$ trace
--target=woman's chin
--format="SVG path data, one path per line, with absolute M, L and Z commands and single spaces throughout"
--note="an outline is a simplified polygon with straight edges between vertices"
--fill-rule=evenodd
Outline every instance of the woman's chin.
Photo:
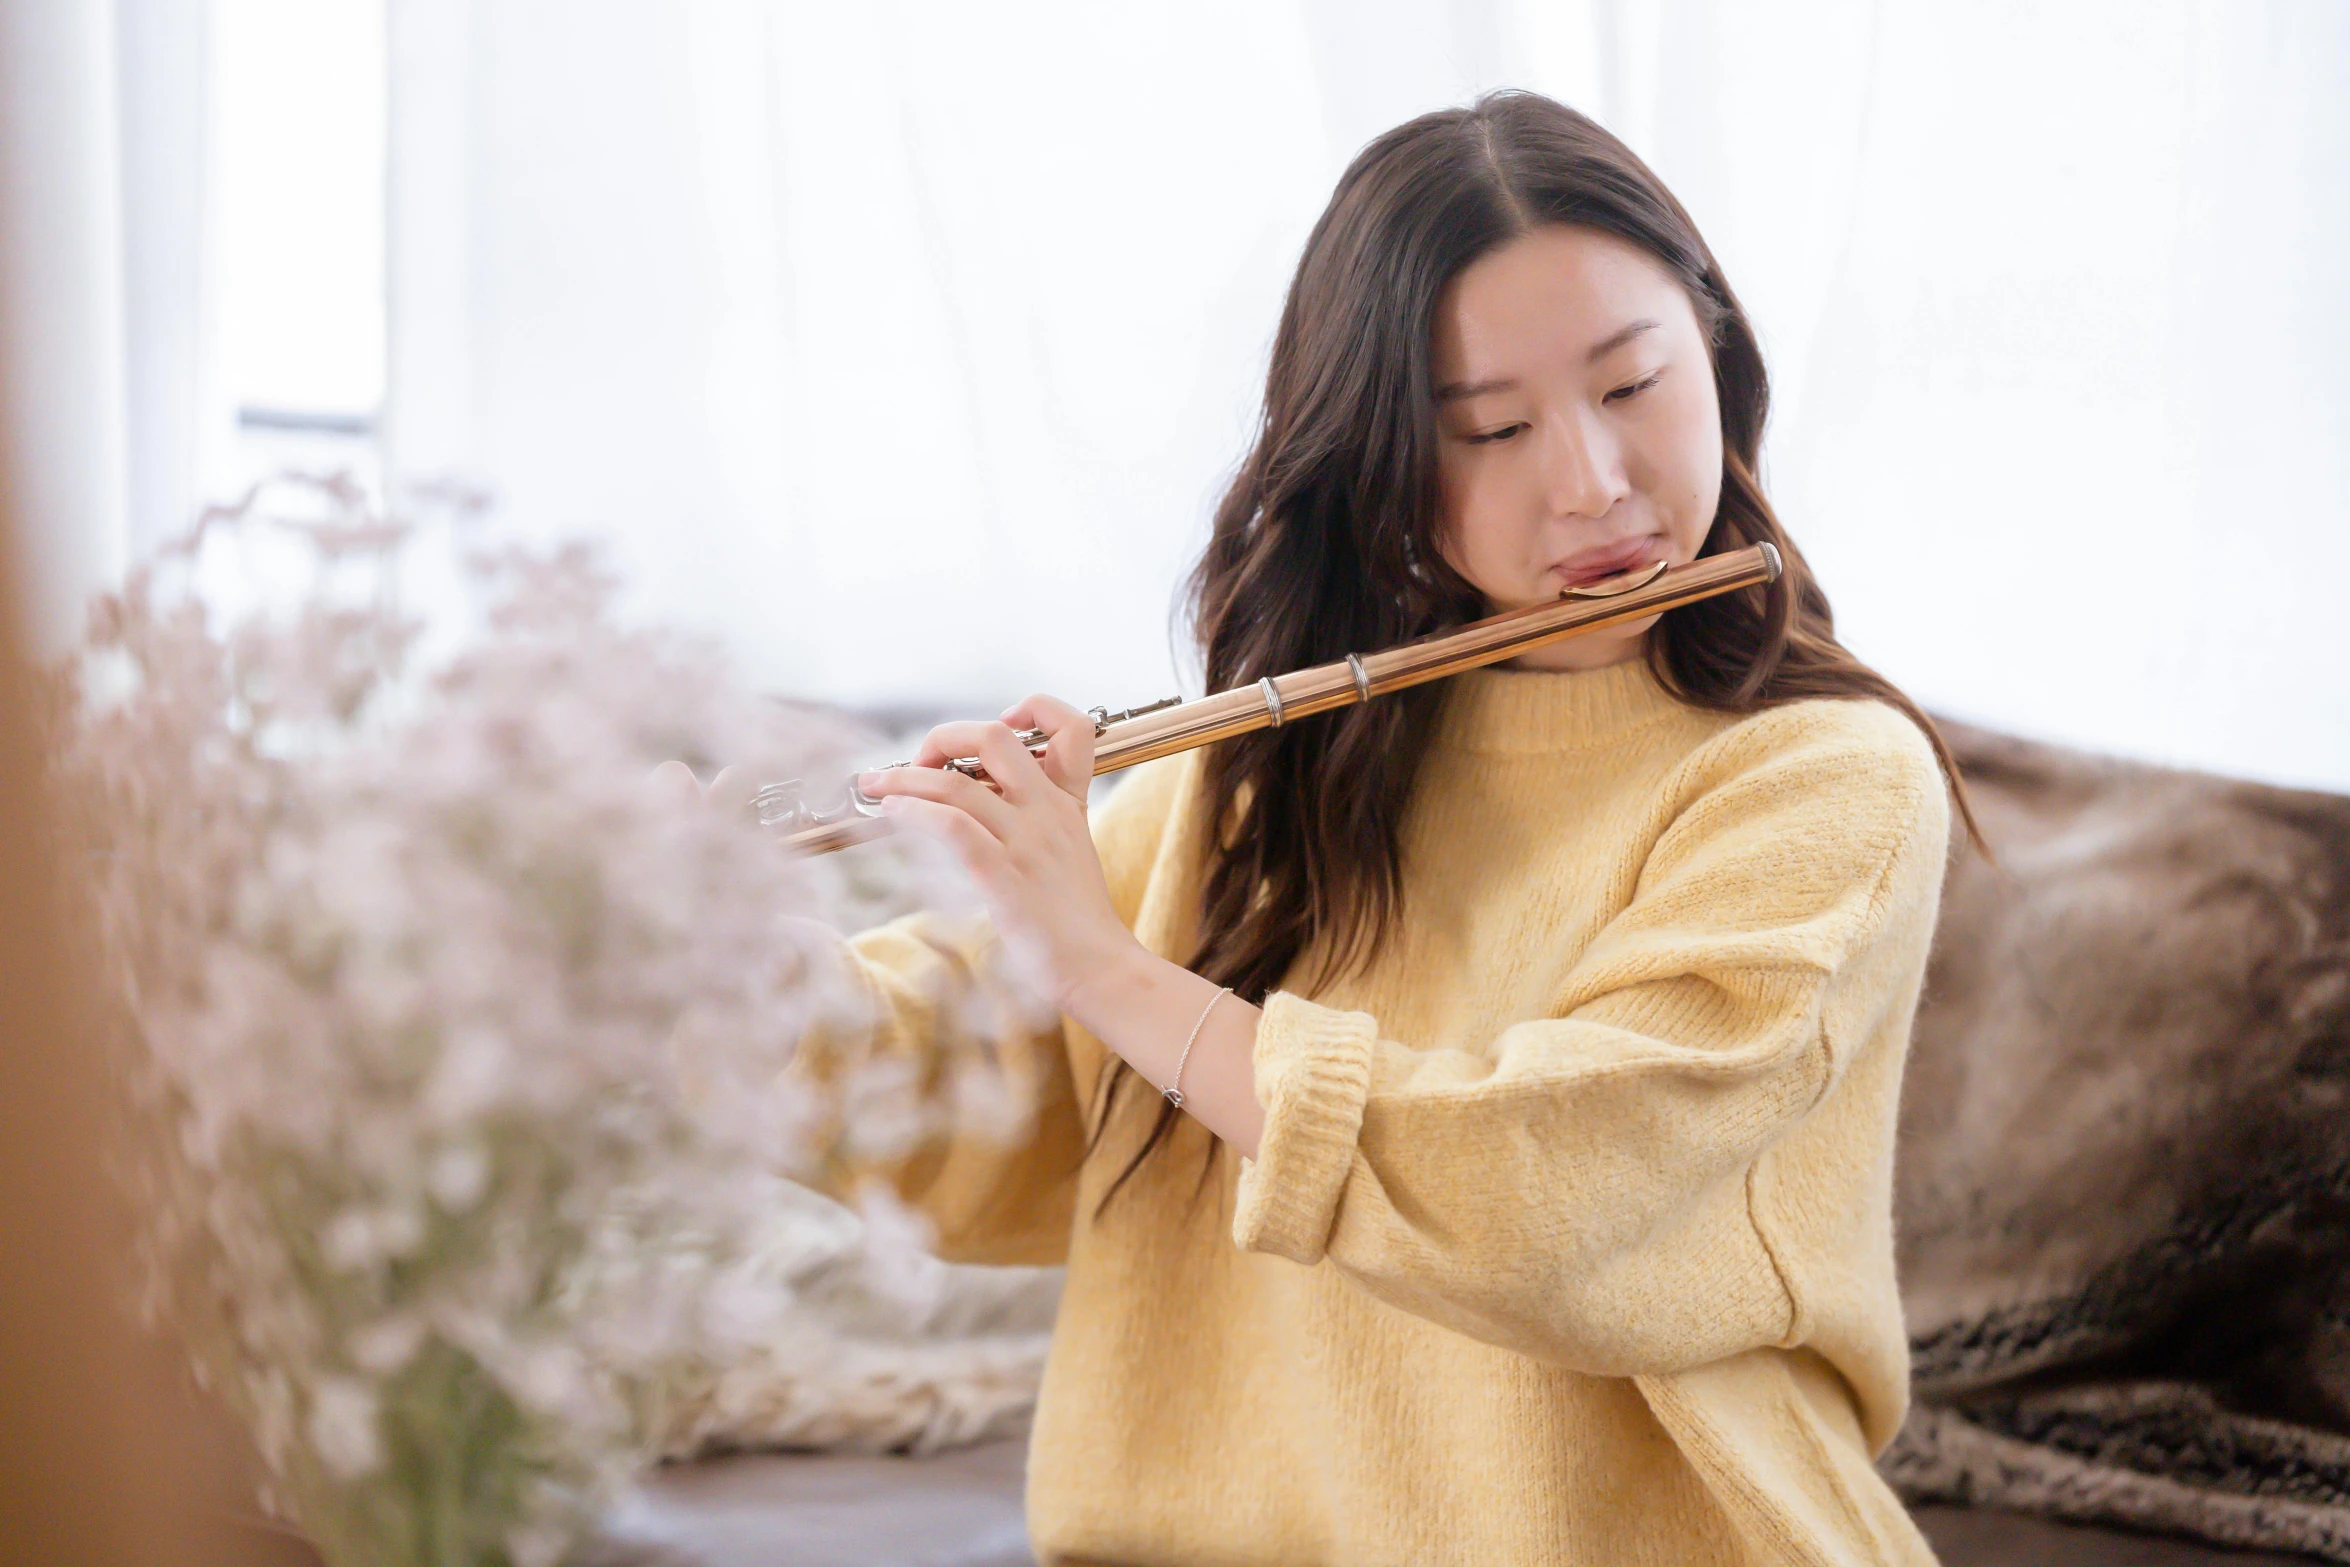
M 1564 672 L 1591 670 L 1629 661 L 1644 655 L 1647 633 L 1662 617 L 1653 615 L 1603 632 L 1564 640 L 1541 647 L 1508 662 L 1504 667 L 1518 670 Z

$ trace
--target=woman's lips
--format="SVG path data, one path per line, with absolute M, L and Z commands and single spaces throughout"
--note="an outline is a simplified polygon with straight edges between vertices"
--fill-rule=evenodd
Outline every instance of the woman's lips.
M 1595 547 L 1578 552 L 1553 568 L 1563 579 L 1563 587 L 1570 588 L 1584 586 L 1650 564 L 1663 557 L 1661 537 L 1647 535 L 1612 545 Z

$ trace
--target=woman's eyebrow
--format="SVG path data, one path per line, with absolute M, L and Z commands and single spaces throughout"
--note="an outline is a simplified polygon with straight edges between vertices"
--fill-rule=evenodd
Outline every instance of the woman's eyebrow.
M 1520 383 L 1515 377 L 1503 377 L 1471 382 L 1465 381 L 1447 383 L 1438 387 L 1435 394 L 1437 402 L 1442 403 L 1476 397 L 1490 393 L 1515 389 Z M 1656 319 L 1642 318 L 1629 323 L 1596 344 L 1586 353 L 1586 363 L 1595 363 L 1646 332 L 1658 329 L 1662 323 Z
M 1661 322 L 1653 319 L 1643 318 L 1631 322 L 1601 341 L 1587 352 L 1586 363 L 1595 363 L 1642 334 L 1660 328 Z
M 1471 398 L 1494 392 L 1514 389 L 1520 384 L 1514 376 L 1473 382 L 1451 382 L 1438 387 L 1435 394 L 1438 403 Z

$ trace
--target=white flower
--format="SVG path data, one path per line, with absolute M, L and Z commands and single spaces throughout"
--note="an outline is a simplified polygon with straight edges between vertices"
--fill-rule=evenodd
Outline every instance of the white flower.
M 424 1182 L 436 1201 L 447 1211 L 454 1214 L 468 1210 L 481 1196 L 489 1177 L 489 1160 L 480 1147 L 471 1143 L 462 1143 L 440 1149 L 432 1157 L 425 1170 Z
M 410 1205 L 345 1208 L 334 1216 L 319 1239 L 321 1256 L 339 1273 L 356 1274 L 411 1253 L 423 1238 L 422 1216 Z
M 321 1253 L 330 1267 L 341 1273 L 355 1273 L 373 1266 L 383 1253 L 378 1237 L 375 1213 L 361 1208 L 348 1208 L 335 1215 L 320 1238 Z
M 557 1567 L 572 1543 L 570 1531 L 553 1524 L 537 1523 L 517 1526 L 507 1531 L 505 1538 L 507 1548 L 515 1567 Z
M 336 1478 L 348 1481 L 365 1475 L 377 1466 L 381 1459 L 377 1425 L 378 1406 L 375 1394 L 365 1385 L 345 1377 L 323 1376 L 313 1385 L 307 1433 L 320 1460 Z
M 438 1123 L 453 1124 L 479 1114 L 493 1106 L 508 1087 L 512 1058 L 505 1038 L 496 1028 L 476 1023 L 462 1023 L 452 1029 L 443 1044 L 420 1098 L 420 1108 Z
M 425 1327 L 421 1320 L 408 1316 L 395 1316 L 372 1321 L 359 1328 L 351 1337 L 349 1348 L 353 1361 L 363 1370 L 380 1377 L 399 1370 L 413 1358 L 424 1339 Z
M 877 1181 L 867 1181 L 858 1188 L 856 1208 L 863 1221 L 866 1274 L 878 1292 L 925 1315 L 936 1307 L 943 1284 L 940 1266 L 930 1252 L 934 1237 L 929 1221 L 900 1201 L 887 1186 Z
M 549 1415 L 571 1418 L 592 1418 L 590 1377 L 586 1362 L 573 1346 L 560 1343 L 539 1343 L 523 1347 L 505 1357 L 504 1380 L 517 1399 L 531 1409 Z

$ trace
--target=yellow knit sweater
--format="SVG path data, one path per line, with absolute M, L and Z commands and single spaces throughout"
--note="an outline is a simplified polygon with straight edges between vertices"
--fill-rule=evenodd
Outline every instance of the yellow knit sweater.
M 1739 720 L 1674 702 L 1637 662 L 1581 674 L 1482 671 L 1458 678 L 1406 826 L 1404 914 L 1369 969 L 1314 993 L 1270 996 L 1253 1052 L 1265 1133 L 1253 1163 L 1223 1152 L 1202 1192 L 1210 1134 L 1188 1119 L 1104 1213 L 1094 1210 L 1160 1103 L 1129 1091 L 1095 1156 L 1080 1160 L 1104 1048 L 1072 1025 L 995 1044 L 1040 1103 L 1034 1140 L 1007 1150 L 970 1137 L 926 1147 L 888 1171 L 958 1259 L 1069 1265 L 1029 1459 L 1028 1524 L 1042 1562 L 1140 1564 L 1931 1562 L 1931 1553 L 1869 1464 L 1904 1416 L 1907 1368 L 1889 1219 L 1899 1077 L 1938 902 L 1949 814 L 1930 748 L 1910 721 L 1871 701 L 1812 701 Z M 1201 867 L 1196 758 L 1176 757 L 1133 775 L 1093 815 L 1118 910 L 1150 950 L 1181 959 L 1191 940 Z M 916 916 L 853 943 L 878 1011 L 866 1048 L 938 1065 L 955 1048 L 936 1008 L 970 960 L 968 929 Z

